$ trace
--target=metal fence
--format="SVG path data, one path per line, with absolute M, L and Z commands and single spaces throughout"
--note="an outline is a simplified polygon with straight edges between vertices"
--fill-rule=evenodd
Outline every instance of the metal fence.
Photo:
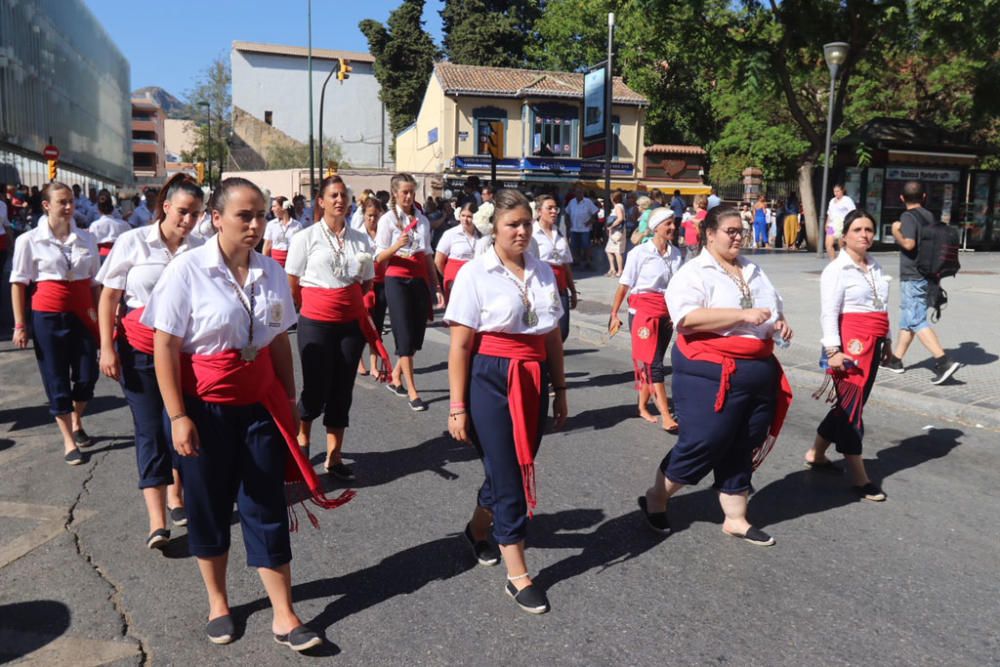
M 796 197 L 800 199 L 798 191 L 798 181 L 765 181 L 760 185 L 760 190 L 768 201 L 780 198 L 786 200 L 790 193 L 795 193 Z M 737 202 L 744 201 L 746 188 L 742 180 L 714 182 L 711 184 L 715 189 L 719 197 L 726 201 Z

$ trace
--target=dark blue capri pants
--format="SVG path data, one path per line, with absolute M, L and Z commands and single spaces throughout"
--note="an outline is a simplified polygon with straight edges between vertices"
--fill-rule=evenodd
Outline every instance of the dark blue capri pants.
M 710 362 L 689 360 L 676 345 L 672 352 L 672 393 L 678 420 L 682 425 L 677 442 L 661 463 L 661 470 L 667 479 L 673 482 L 688 485 L 696 484 L 710 472 L 714 472 L 714 488 L 726 494 L 737 494 L 752 490 L 751 483 L 753 450 L 764 442 L 772 420 L 776 399 L 778 369 L 774 357 L 736 361 L 736 371 L 731 375 L 730 386 L 722 412 L 714 412 L 714 405 L 720 382 L 721 366 Z
M 178 458 L 188 518 L 187 528 L 190 553 L 196 557 L 209 558 L 227 553 L 230 546 L 230 522 L 234 500 L 237 504 L 247 557 L 247 566 L 276 568 L 291 561 L 288 517 L 284 491 L 284 480 L 287 446 L 269 413 L 259 404 L 244 406 L 209 403 L 185 395 L 185 409 L 199 431 L 200 453 L 196 456 Z
M 559 325 L 562 341 L 565 342 L 569 335 L 570 317 L 570 294 L 568 290 L 560 293 L 560 299 L 562 306 L 563 312 L 559 320 Z
M 385 294 L 395 345 L 395 353 L 397 357 L 412 356 L 422 348 L 426 331 L 427 319 L 430 309 L 430 296 L 427 282 L 420 278 L 385 277 Z
M 837 404 L 831 408 L 817 429 L 818 434 L 823 438 L 831 442 L 835 443 L 836 451 L 844 455 L 861 455 L 864 432 L 863 418 L 859 415 L 856 425 L 852 423 L 847 413 Z M 878 369 L 878 361 L 881 357 L 884 347 L 887 343 L 887 339 L 882 338 L 877 341 L 872 363 L 872 367 L 864 388 L 862 399 L 862 410 L 868 399 L 876 378 Z
M 324 426 L 331 428 L 345 428 L 349 426 L 349 415 L 358 365 L 365 346 L 365 340 L 357 322 L 327 322 L 315 320 L 300 315 L 297 335 L 303 380 L 299 403 L 300 416 L 303 421 L 312 422 L 322 413 Z
M 76 315 L 69 313 L 59 313 L 32 311 L 32 331 L 35 355 L 48 401 L 50 414 L 56 416 L 73 413 L 73 402 L 86 402 L 92 399 L 99 372 L 97 360 L 97 342 Z
M 165 415 L 163 402 L 156 379 L 153 356 L 134 349 L 122 335 L 116 342 L 121 369 L 121 386 L 133 417 L 135 437 L 135 449 L 139 481 L 138 488 L 142 489 L 170 485 L 173 481 L 172 471 L 175 466 L 169 421 Z
M 485 480 L 478 494 L 478 505 L 493 512 L 493 535 L 498 544 L 507 545 L 519 543 L 525 539 L 527 524 L 527 507 L 521 471 L 515 452 L 512 423 L 507 394 L 507 379 L 510 359 L 477 354 L 472 357 L 468 407 L 473 429 L 472 438 L 481 456 L 485 472 Z M 537 408 L 539 415 L 538 445 L 541 441 L 542 432 L 548 412 L 548 380 L 547 367 L 542 363 L 542 397 Z

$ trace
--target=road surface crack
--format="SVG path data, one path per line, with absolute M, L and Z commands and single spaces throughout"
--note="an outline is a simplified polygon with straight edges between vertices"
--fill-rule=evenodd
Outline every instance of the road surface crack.
M 88 564 L 111 591 L 108 597 L 120 619 L 121 624 L 120 628 L 121 636 L 137 642 L 141 665 L 151 664 L 149 654 L 142 639 L 131 634 L 132 622 L 129 614 L 125 608 L 123 601 L 122 589 L 94 559 L 92 554 L 84 548 L 76 523 L 76 511 L 85 497 L 91 492 L 89 487 L 96 474 L 98 468 L 111 453 L 106 451 L 96 457 L 94 463 L 90 468 L 87 476 L 81 484 L 80 492 L 74 500 L 69 509 L 65 528 L 73 537 L 74 546 L 78 555 Z

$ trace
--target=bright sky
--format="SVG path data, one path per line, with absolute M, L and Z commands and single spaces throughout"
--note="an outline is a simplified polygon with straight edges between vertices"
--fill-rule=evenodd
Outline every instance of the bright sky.
M 215 57 L 228 57 L 232 41 L 237 40 L 303 46 L 307 45 L 307 0 L 174 0 L 167 2 L 152 2 L 148 0 L 83 0 L 131 64 L 131 89 L 157 85 L 182 100 L 201 73 Z M 368 52 L 367 41 L 358 29 L 360 20 L 370 18 L 384 22 L 391 10 L 399 5 L 399 0 L 312 0 L 313 47 Z M 440 10 L 443 4 L 441 0 L 427 0 L 424 13 L 424 26 L 440 44 Z

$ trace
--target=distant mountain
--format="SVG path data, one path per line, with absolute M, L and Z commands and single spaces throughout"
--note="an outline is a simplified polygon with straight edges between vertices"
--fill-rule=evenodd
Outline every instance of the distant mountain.
M 159 104 L 168 118 L 178 118 L 183 116 L 186 104 L 162 88 L 154 86 L 139 88 L 131 93 L 133 97 L 150 97 Z

